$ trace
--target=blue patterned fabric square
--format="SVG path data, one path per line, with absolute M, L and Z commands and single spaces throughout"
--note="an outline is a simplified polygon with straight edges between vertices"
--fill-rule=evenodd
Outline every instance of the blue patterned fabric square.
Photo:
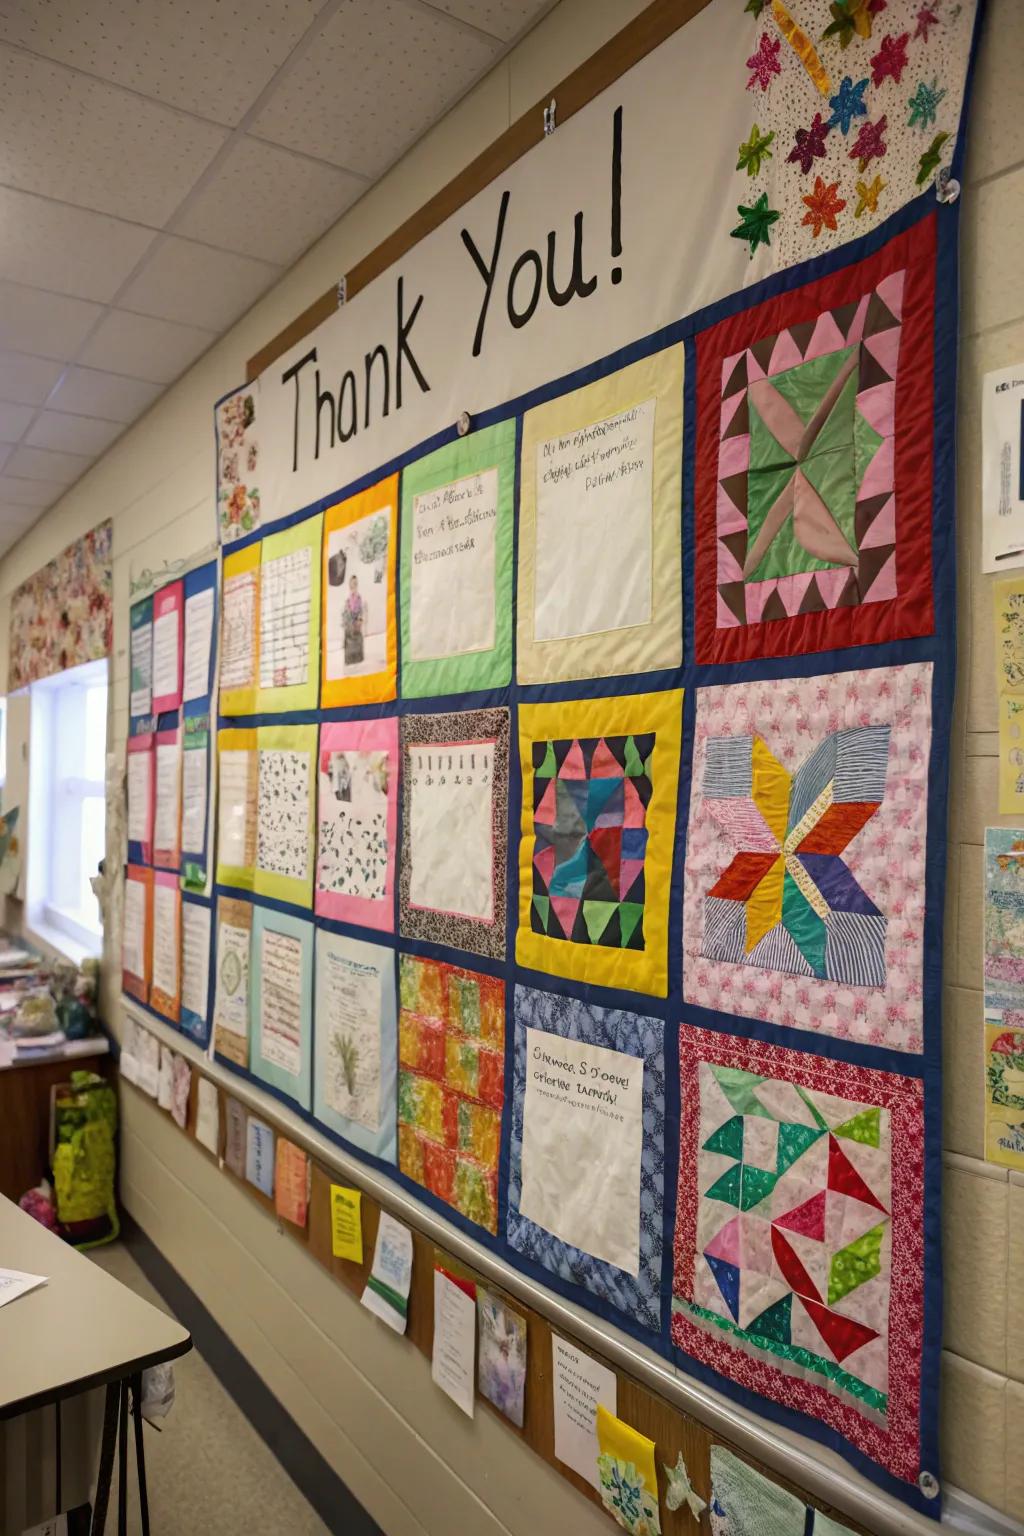
M 572 998 L 517 985 L 514 1000 L 515 1046 L 511 1148 L 508 1195 L 507 1236 L 510 1246 L 564 1281 L 580 1286 L 656 1333 L 661 1327 L 661 1279 L 663 1240 L 663 1155 L 665 1107 L 664 1027 L 663 1021 L 619 1009 L 607 1009 Z M 644 1060 L 639 1253 L 639 1270 L 636 1276 L 570 1245 L 521 1214 L 523 1114 L 526 1079 L 526 1032 L 529 1028 L 627 1054 Z

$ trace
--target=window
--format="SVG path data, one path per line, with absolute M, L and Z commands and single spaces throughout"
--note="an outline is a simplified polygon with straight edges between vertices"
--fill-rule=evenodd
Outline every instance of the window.
M 29 771 L 28 925 L 59 948 L 63 939 L 90 954 L 98 954 L 102 946 L 102 917 L 90 883 L 105 855 L 105 766 L 107 731 L 107 662 L 103 660 L 75 668 L 32 685 Z

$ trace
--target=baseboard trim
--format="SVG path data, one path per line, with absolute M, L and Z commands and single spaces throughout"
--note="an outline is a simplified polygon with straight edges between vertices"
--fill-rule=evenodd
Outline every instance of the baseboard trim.
M 121 1239 L 152 1285 L 190 1333 L 195 1347 L 238 1407 L 334 1536 L 384 1536 L 383 1532 L 282 1405 L 191 1288 L 185 1282 L 133 1217 L 122 1211 Z

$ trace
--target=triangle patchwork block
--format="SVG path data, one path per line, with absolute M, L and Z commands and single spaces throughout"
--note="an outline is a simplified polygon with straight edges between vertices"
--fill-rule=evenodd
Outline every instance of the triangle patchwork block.
M 827 1188 L 872 1206 L 885 1213 L 885 1208 L 873 1193 L 840 1146 L 834 1134 L 830 1134 L 828 1167 Z

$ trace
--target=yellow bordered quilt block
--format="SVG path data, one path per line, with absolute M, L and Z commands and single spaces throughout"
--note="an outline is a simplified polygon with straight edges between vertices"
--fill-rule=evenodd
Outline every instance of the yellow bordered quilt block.
M 517 962 L 523 966 L 586 983 L 667 996 L 669 900 L 675 840 L 683 693 L 676 691 L 521 706 L 518 712 L 522 791 Z

